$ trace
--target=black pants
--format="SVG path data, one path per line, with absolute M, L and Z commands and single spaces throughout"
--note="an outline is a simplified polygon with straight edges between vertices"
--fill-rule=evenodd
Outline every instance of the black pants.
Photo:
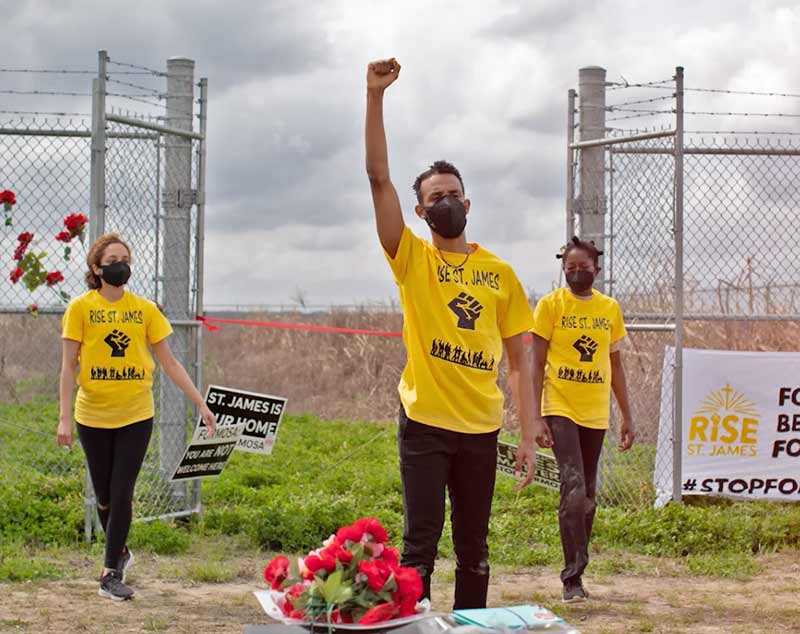
M 579 581 L 589 561 L 588 549 L 596 507 L 596 491 L 597 469 L 606 430 L 590 429 L 577 424 L 568 418 L 559 416 L 547 416 L 546 420 L 551 430 L 554 443 L 553 451 L 558 462 L 560 485 L 559 526 L 565 565 L 560 577 L 563 583 Z
M 106 534 L 104 567 L 112 569 L 116 568 L 127 538 L 132 518 L 132 501 L 135 483 L 146 453 L 152 431 L 153 418 L 114 429 L 100 429 L 77 424 L 78 435 L 85 454 L 98 506 L 98 514 Z
M 497 432 L 470 434 L 445 430 L 408 419 L 402 407 L 399 418 L 398 441 L 404 504 L 404 525 L 402 565 L 417 568 L 423 580 L 423 598 L 430 597 L 430 582 L 444 521 L 446 488 L 450 495 L 452 532 L 456 558 L 455 609 L 485 607 L 489 578 L 488 550 L 487 537 L 495 481 L 497 458 Z

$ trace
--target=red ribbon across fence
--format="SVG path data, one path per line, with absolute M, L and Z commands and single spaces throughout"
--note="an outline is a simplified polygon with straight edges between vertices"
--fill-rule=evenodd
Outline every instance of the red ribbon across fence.
M 215 324 L 229 324 L 256 327 L 278 329 L 285 329 L 331 333 L 348 334 L 359 334 L 386 337 L 401 337 L 402 333 L 398 332 L 362 329 L 345 328 L 294 323 L 267 321 L 261 321 L 230 319 L 200 316 L 195 318 L 202 323 L 211 331 L 215 332 L 221 329 Z
M 216 332 L 221 329 L 217 324 L 226 324 L 275 329 L 288 329 L 293 330 L 343 334 L 358 334 L 385 337 L 398 338 L 402 336 L 401 332 L 323 326 L 308 324 L 280 322 L 231 319 L 201 316 L 196 316 L 196 320 L 200 322 L 211 332 Z M 523 339 L 524 343 L 529 343 L 532 339 L 530 334 L 526 333 Z

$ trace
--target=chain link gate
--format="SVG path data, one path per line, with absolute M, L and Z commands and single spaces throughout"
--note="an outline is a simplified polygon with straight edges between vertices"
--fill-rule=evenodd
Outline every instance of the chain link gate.
M 85 255 L 91 240 L 106 232 L 117 232 L 131 245 L 133 275 L 129 285 L 130 291 L 159 303 L 175 329 L 169 346 L 201 389 L 202 334 L 194 318 L 202 305 L 202 254 L 204 203 L 206 80 L 194 85 L 192 60 L 170 59 L 165 72 L 113 61 L 102 50 L 92 92 L 52 92 L 59 95 L 92 97 L 92 114 L 31 112 L 3 111 L 14 116 L 0 119 L 0 148 L 6 160 L 0 165 L 0 188 L 14 189 L 17 198 L 12 227 L 2 232 L 2 253 L 10 254 L 20 231 L 32 231 L 36 237 L 31 249 L 48 251 L 45 263 L 49 270 L 58 268 L 66 278 L 59 288 L 72 298 L 85 291 Z M 2 399 L 24 403 L 32 398 L 52 401 L 57 390 L 60 361 L 60 322 L 65 302 L 46 285 L 30 294 L 22 285 L 8 282 L 0 298 L 0 323 L 7 334 L 0 345 Z M 168 481 L 184 450 L 197 413 L 178 390 L 157 369 L 154 379 L 156 414 L 153 437 L 136 487 L 134 511 L 138 519 L 186 515 L 200 510 L 199 482 L 173 484 Z M 82 478 L 83 458 L 78 442 L 70 453 L 56 447 L 54 439 L 58 408 L 53 406 L 44 417 L 34 408 L 19 421 L 0 416 L 0 440 L 4 445 L 0 467 L 2 471 L 25 468 L 45 480 L 49 477 Z M 91 218 L 85 246 L 75 245 L 68 262 L 53 241 L 64 215 L 80 211 Z M 93 495 L 87 473 L 85 477 L 85 532 L 88 540 L 97 522 Z M 134 113 L 113 106 L 118 102 L 148 105 Z M 27 315 L 30 303 L 38 305 L 39 317 Z M 142 84 L 167 81 L 166 90 Z M 86 75 L 88 71 L 51 71 Z M 195 117 L 199 120 L 199 132 L 193 130 Z M 194 115 L 194 104 L 199 103 L 199 116 Z
M 598 286 L 619 301 L 630 333 L 624 355 L 637 438 L 634 448 L 625 454 L 616 449 L 620 412 L 613 406 L 608 440 L 601 459 L 599 495 L 604 504 L 632 506 L 666 502 L 671 494 L 655 488 L 654 481 L 673 480 L 672 499 L 681 500 L 681 353 L 683 347 L 761 350 L 794 349 L 799 334 L 797 292 L 800 288 L 800 243 L 796 224 L 800 213 L 800 147 L 794 130 L 740 130 L 737 124 L 755 118 L 783 122 L 800 115 L 777 112 L 732 112 L 728 102 L 721 109 L 714 99 L 759 98 L 773 104 L 776 98 L 796 98 L 800 95 L 683 87 L 683 68 L 668 80 L 637 84 L 606 82 L 604 68 L 581 68 L 580 110 L 576 111 L 577 93 L 569 93 L 567 189 L 567 234 L 595 240 L 604 251 L 605 273 Z M 685 116 L 692 121 L 723 120 L 728 131 L 686 128 Z M 703 104 L 690 111 L 683 106 L 686 92 Z M 606 98 L 633 93 L 635 97 L 607 105 Z M 659 444 L 670 459 L 656 457 Z M 574 125 L 574 113 L 580 112 L 580 125 Z M 575 129 L 580 128 L 580 141 L 575 141 Z M 630 120 L 644 127 L 630 127 Z

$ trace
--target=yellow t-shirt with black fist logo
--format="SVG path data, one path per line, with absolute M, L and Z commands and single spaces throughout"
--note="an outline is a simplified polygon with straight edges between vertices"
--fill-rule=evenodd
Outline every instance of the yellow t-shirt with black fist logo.
M 91 290 L 71 300 L 63 317 L 63 338 L 80 342 L 78 383 L 79 388 L 75 404 L 75 420 L 85 426 L 101 428 L 116 428 L 154 417 L 154 404 L 152 390 L 154 362 L 147 344 L 155 344 L 172 334 L 172 329 L 167 319 L 153 302 L 125 291 L 121 300 L 109 302 L 97 290 Z
M 405 227 L 395 258 L 386 255 L 398 287 L 404 315 L 403 338 L 407 352 L 407 361 L 398 389 L 407 416 L 413 420 L 436 427 L 466 433 L 486 433 L 500 428 L 503 417 L 503 395 L 497 384 L 498 369 L 503 353 L 503 340 L 530 330 L 533 324 L 533 315 L 525 293 L 511 266 L 477 244 L 472 244 L 473 251 L 469 255 L 441 252 L 432 244 L 416 236 Z
M 610 356 L 613 346 L 626 335 L 621 309 L 615 299 L 593 290 L 591 298 L 577 298 L 568 288 L 560 288 L 541 298 L 535 309 L 533 333 L 549 341 L 542 395 L 542 416 L 564 416 L 583 426 L 595 429 L 608 429 L 611 383 L 611 371 Z

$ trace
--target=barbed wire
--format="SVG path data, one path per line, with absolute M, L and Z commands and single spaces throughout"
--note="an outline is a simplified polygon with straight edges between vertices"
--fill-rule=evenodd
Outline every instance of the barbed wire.
M 20 73 L 43 74 L 96 74 L 98 71 L 86 70 L 51 69 L 36 69 L 14 68 L 0 68 L 0 73 Z
M 126 93 L 121 93 L 107 92 L 106 96 L 122 98 L 152 106 L 158 108 L 165 108 L 163 103 L 152 102 L 135 95 L 131 95 Z
M 163 93 L 156 89 L 149 87 L 143 86 L 133 83 L 120 80 L 108 79 L 107 81 L 110 83 L 116 84 L 136 89 L 155 94 L 159 99 L 163 98 Z
M 627 108 L 615 108 L 614 111 L 621 112 L 637 113 L 648 114 L 663 114 L 674 113 L 676 109 L 662 110 L 645 109 Z
M 785 132 L 777 131 L 736 131 L 714 130 L 685 130 L 684 134 L 705 134 L 728 135 L 752 135 L 756 136 L 760 135 L 787 136 L 800 136 L 800 132 L 783 131 Z
M 609 91 L 619 90 L 629 88 L 653 88 L 672 89 L 674 86 L 664 86 L 664 84 L 674 84 L 674 79 L 670 78 L 671 79 L 650 82 L 638 83 L 631 83 L 626 81 L 622 82 L 606 82 Z
M 671 114 L 675 111 L 643 111 L 635 114 L 631 114 L 618 117 L 614 117 L 606 119 L 606 123 L 617 121 L 627 120 L 654 116 L 657 114 L 665 114 L 663 113 Z
M 731 116 L 754 117 L 765 117 L 788 118 L 800 118 L 800 114 L 792 113 L 762 113 L 740 112 L 708 111 L 694 111 L 684 110 L 684 114 L 688 115 L 711 116 Z
M 72 96 L 91 97 L 92 95 L 88 93 L 83 93 L 64 91 L 41 91 L 37 90 L 29 91 L 25 91 L 10 89 L 0 89 L 0 94 L 19 95 L 25 95 L 32 96 L 30 95 L 47 96 Z
M 53 112 L 37 111 L 15 110 L 0 110 L 0 114 L 28 115 L 39 116 L 47 116 L 45 115 L 64 117 L 70 116 L 83 117 L 91 117 L 91 113 L 65 112 Z
M 132 68 L 141 71 L 145 71 L 150 74 L 158 76 L 166 76 L 165 72 L 156 70 L 151 68 L 134 64 L 123 62 L 116 61 L 108 58 L 108 63 L 123 67 Z
M 626 102 L 621 103 L 617 104 L 613 104 L 606 107 L 606 111 L 612 111 L 619 110 L 621 107 L 626 106 L 653 103 L 666 100 L 673 99 L 675 95 L 674 94 L 670 95 L 666 95 L 649 99 L 645 99 Z
M 130 118 L 162 122 L 167 118 L 163 115 L 156 115 L 133 112 L 112 106 L 110 108 L 110 113 Z
M 756 96 L 784 97 L 793 98 L 800 98 L 800 94 L 787 93 L 769 92 L 743 91 L 723 89 L 705 88 L 684 88 L 684 91 L 695 92 L 715 93 L 722 94 L 730 94 Z

